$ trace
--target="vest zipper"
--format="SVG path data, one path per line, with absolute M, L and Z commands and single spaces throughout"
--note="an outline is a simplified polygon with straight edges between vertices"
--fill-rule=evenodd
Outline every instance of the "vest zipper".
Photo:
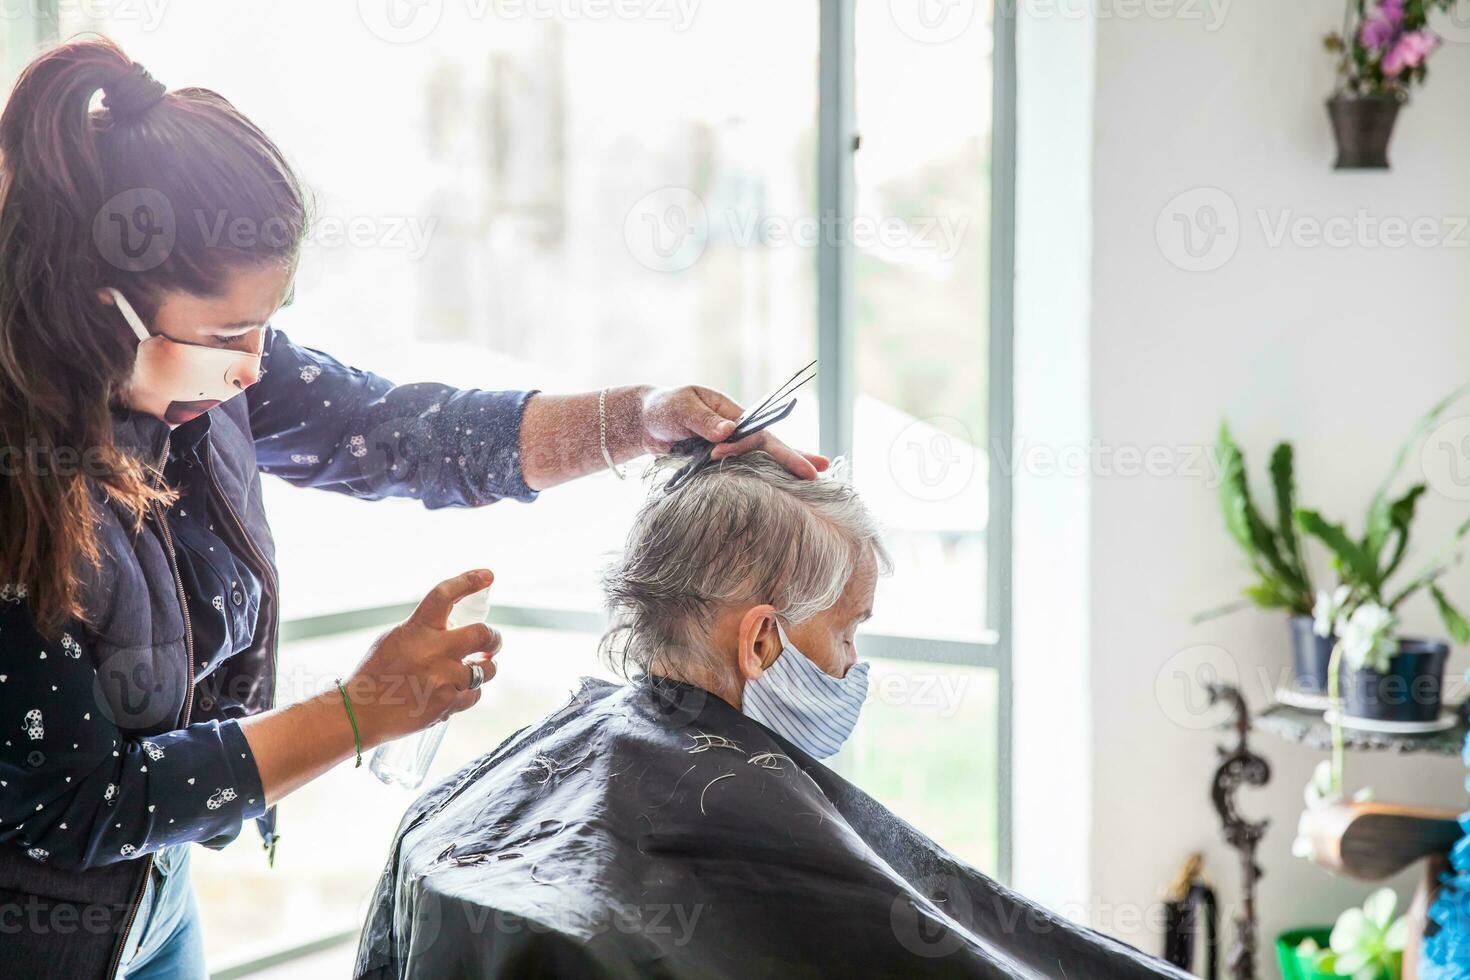
M 145 868 L 140 885 L 131 903 L 120 937 L 107 973 L 107 978 L 116 978 L 121 965 L 121 958 L 126 945 L 128 935 L 136 918 L 153 866 L 154 856 L 151 852 L 144 860 Z
M 181 725 L 187 726 L 192 710 L 195 671 L 191 622 L 170 530 L 161 508 L 154 511 L 162 531 L 184 622 L 189 678 Z M 145 866 L 141 884 L 131 903 L 108 973 L 108 977 L 115 978 L 121 965 L 121 959 L 129 933 L 137 916 L 154 862 L 154 854 L 150 853 L 144 860 Z M 154 483 L 155 491 L 163 484 L 164 470 L 171 442 L 171 431 L 166 437 L 157 468 L 157 478 Z

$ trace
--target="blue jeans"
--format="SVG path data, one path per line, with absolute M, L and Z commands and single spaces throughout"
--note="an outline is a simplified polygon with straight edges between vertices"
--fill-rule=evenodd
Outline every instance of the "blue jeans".
M 156 852 L 141 902 L 126 942 L 120 972 L 120 980 L 203 980 L 206 976 L 202 928 L 189 877 L 189 844 L 164 847 Z

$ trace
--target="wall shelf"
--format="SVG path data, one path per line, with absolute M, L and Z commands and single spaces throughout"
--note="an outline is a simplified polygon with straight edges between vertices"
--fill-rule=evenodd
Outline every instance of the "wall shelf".
M 1467 729 L 1464 704 L 1455 709 L 1459 721 L 1454 727 L 1437 733 L 1413 735 L 1391 734 L 1364 731 L 1343 727 L 1344 747 L 1350 750 L 1365 751 L 1388 751 L 1402 754 L 1417 753 L 1458 756 L 1465 744 Z M 1289 741 L 1301 743 L 1317 749 L 1330 750 L 1332 745 L 1331 726 L 1324 721 L 1321 713 L 1274 702 L 1254 717 L 1252 724 L 1258 730 Z

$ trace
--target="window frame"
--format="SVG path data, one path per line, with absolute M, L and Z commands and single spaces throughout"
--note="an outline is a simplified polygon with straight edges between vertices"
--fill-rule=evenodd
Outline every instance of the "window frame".
M 865 655 L 881 658 L 990 668 L 998 674 L 997 747 L 997 875 L 1003 882 L 1011 878 L 1012 822 L 1012 671 L 1011 667 L 1012 487 L 1009 464 L 1013 442 L 1013 325 L 1015 206 L 1015 12 L 1011 5 L 993 4 L 993 12 L 989 350 L 988 377 L 988 485 L 986 633 L 975 643 L 863 632 Z M 862 144 L 853 101 L 856 77 L 855 0 L 820 0 L 818 211 L 840 228 L 854 216 L 855 158 Z M 823 370 L 818 375 L 820 451 L 826 456 L 853 455 L 852 418 L 856 392 L 854 358 L 856 325 L 852 313 L 853 275 L 850 235 L 821 236 L 818 253 L 818 353 Z

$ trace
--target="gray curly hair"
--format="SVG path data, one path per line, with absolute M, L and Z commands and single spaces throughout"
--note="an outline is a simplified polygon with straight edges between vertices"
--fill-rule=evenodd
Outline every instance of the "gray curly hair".
M 723 683 L 730 668 L 704 640 L 716 614 L 724 608 L 770 602 L 786 622 L 800 623 L 837 603 L 867 548 L 873 549 L 880 575 L 892 572 L 892 561 L 880 538 L 880 529 L 851 485 L 846 464 L 841 459 L 815 480 L 798 479 L 768 452 L 754 451 L 721 459 L 667 495 L 658 479 L 633 522 L 623 553 L 603 572 L 602 585 L 612 625 L 600 643 L 600 652 L 612 667 L 628 678 L 652 675 L 701 676 Z M 668 455 L 654 461 L 655 472 L 686 462 L 688 457 Z

